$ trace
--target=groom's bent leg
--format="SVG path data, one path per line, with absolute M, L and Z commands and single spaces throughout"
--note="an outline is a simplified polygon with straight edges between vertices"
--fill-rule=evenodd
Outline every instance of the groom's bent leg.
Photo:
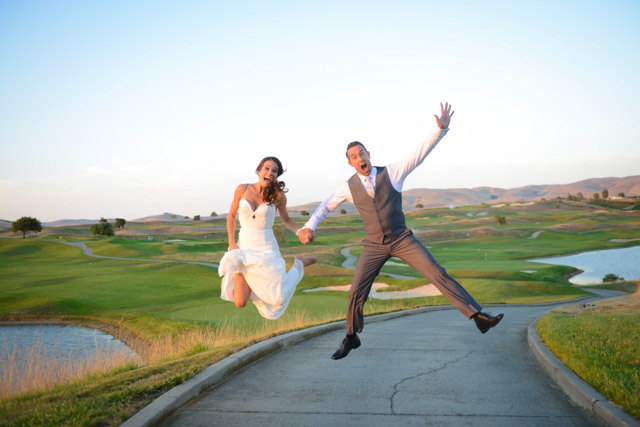
M 419 272 L 433 283 L 444 296 L 461 312 L 468 318 L 483 309 L 468 292 L 441 267 L 432 255 L 417 238 L 411 234 L 404 238 L 393 247 L 392 255 L 404 260 L 410 266 Z
M 355 270 L 349 295 L 348 306 L 346 321 L 347 334 L 351 335 L 357 332 L 361 332 L 364 324 L 363 307 L 368 297 L 373 282 L 384 264 L 390 257 L 388 248 L 382 245 L 376 246 L 365 245 Z

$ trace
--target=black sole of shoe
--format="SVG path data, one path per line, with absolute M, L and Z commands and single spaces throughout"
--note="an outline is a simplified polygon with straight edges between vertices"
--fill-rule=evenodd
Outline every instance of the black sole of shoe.
M 499 316 L 499 320 L 493 326 L 485 328 L 478 328 L 482 334 L 484 334 L 490 330 L 492 328 L 498 325 L 503 318 L 505 316 Z
M 362 344 L 358 343 L 343 355 L 344 356 L 339 357 L 335 357 L 335 354 L 331 356 L 331 359 L 334 360 L 339 360 L 346 357 L 350 352 L 351 351 L 356 349 L 360 347 L 360 345 Z

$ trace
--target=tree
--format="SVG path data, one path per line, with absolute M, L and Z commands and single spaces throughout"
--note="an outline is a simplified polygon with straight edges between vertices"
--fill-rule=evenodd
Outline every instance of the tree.
M 212 217 L 218 216 L 217 212 L 216 211 L 212 211 L 210 215 Z
M 115 218 L 115 227 L 119 229 L 123 229 L 125 227 L 126 221 L 125 219 L 121 218 Z
M 309 212 L 305 210 L 301 210 L 300 213 L 301 215 L 305 216 L 309 216 Z
M 98 235 L 99 239 L 103 236 L 113 236 L 114 232 L 113 225 L 109 223 L 105 220 L 101 218 L 100 222 L 92 226 L 90 230 L 92 235 Z
M 625 197 L 625 193 L 624 192 L 620 192 L 619 194 L 618 192 L 618 196 L 623 198 Z
M 200 215 L 194 215 L 193 220 L 195 221 L 199 221 L 200 219 Z
M 583 193 L 579 192 L 578 192 L 576 196 L 577 200 L 580 201 L 584 199 L 584 197 Z
M 603 190 L 602 191 L 602 198 L 606 200 L 609 196 L 608 191 L 609 190 L 605 189 Z
M 494 215 L 495 221 L 498 227 L 500 227 L 500 225 L 506 224 L 506 217 L 504 216 L 498 215 Z
M 420 209 L 424 208 L 424 205 L 420 203 L 419 203 L 417 204 L 416 205 L 416 209 Z
M 599 193 L 594 193 L 593 198 L 595 200 L 599 200 L 600 198 L 600 197 Z
M 345 214 L 347 213 L 346 208 L 345 210 L 344 208 L 340 210 L 340 213 L 344 215 Z
M 608 273 L 602 278 L 603 282 L 614 282 L 624 280 L 624 278 L 612 273 Z
M 27 238 L 26 237 L 26 232 L 31 231 L 38 232 L 42 231 L 42 227 L 41 223 L 38 219 L 31 217 L 22 217 L 12 223 L 12 232 L 14 233 L 23 232 L 23 239 Z

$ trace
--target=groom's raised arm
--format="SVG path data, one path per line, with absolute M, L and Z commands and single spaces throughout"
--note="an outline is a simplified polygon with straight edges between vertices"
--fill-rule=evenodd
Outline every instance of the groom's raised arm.
M 453 112 L 450 105 L 447 102 L 444 107 L 441 102 L 441 116 L 434 115 L 438 126 L 434 132 L 427 138 L 423 142 L 420 146 L 411 156 L 400 162 L 389 165 L 388 171 L 393 186 L 397 191 L 401 192 L 404 181 L 409 174 L 418 167 L 446 134 L 449 130 L 449 126 Z

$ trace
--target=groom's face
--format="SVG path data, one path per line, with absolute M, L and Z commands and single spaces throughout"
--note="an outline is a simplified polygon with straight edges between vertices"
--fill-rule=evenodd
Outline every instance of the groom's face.
M 366 176 L 370 175 L 372 169 L 372 165 L 370 159 L 370 153 L 361 146 L 357 145 L 350 148 L 347 152 L 348 161 L 349 165 L 355 168 L 357 173 Z

